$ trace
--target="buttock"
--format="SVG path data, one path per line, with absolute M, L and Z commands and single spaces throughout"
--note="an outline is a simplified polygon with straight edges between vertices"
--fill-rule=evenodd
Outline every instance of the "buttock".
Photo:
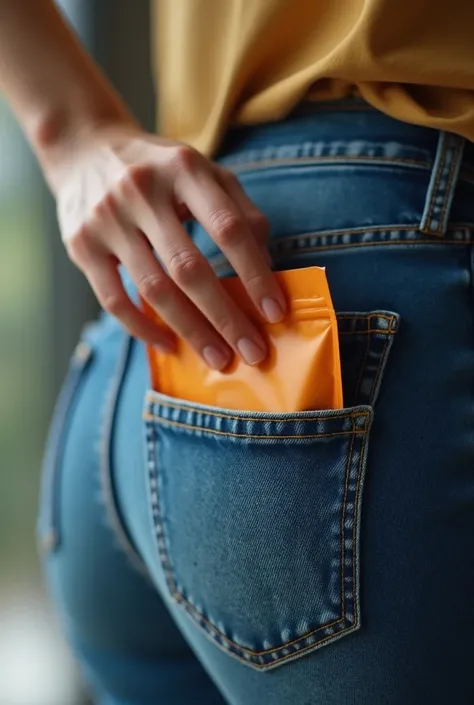
M 474 570 L 467 559 L 474 549 L 474 451 L 473 188 L 456 145 L 428 136 L 412 145 L 408 138 L 381 139 L 387 124 L 377 123 L 368 140 L 342 130 L 337 138 L 316 140 L 285 125 L 284 144 L 271 144 L 266 132 L 261 146 L 251 144 L 220 155 L 223 163 L 235 170 L 248 193 L 272 223 L 270 248 L 275 268 L 326 267 L 337 314 L 344 387 L 344 409 L 333 411 L 317 409 L 287 414 L 259 414 L 205 406 L 165 397 L 149 388 L 144 346 L 130 339 L 106 316 L 97 330 L 113 330 L 113 364 L 106 361 L 111 338 L 99 334 L 85 363 L 73 359 L 60 432 L 53 432 L 54 482 L 46 481 L 40 535 L 58 537 L 46 546 L 50 556 L 68 556 L 77 577 L 84 559 L 76 526 L 88 513 L 79 460 L 102 438 L 102 489 L 107 529 L 120 556 L 167 610 L 178 632 L 226 701 L 235 705 L 327 705 L 467 703 L 474 697 L 469 636 L 474 625 L 471 604 Z M 219 275 L 232 274 L 230 266 L 196 222 L 186 227 Z M 134 605 L 142 596 L 133 580 L 127 598 Z M 64 497 L 65 475 L 75 478 L 75 491 Z M 73 590 L 74 582 L 57 579 L 62 596 Z M 140 627 L 144 635 L 153 632 L 149 621 Z M 90 537 L 101 534 L 92 519 Z M 75 496 L 76 515 L 66 508 Z M 132 283 L 124 276 L 131 295 L 137 296 Z M 95 404 L 107 412 L 97 416 Z

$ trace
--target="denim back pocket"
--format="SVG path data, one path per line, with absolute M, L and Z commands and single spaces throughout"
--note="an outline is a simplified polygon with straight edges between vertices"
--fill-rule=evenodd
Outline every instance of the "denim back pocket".
M 92 323 L 87 326 L 78 343 L 71 358 L 68 370 L 55 406 L 46 444 L 43 462 L 40 495 L 39 513 L 37 525 L 37 536 L 40 549 L 48 553 L 54 551 L 59 547 L 60 541 L 59 511 L 60 473 L 64 440 L 70 417 L 74 407 L 76 399 L 87 369 L 93 358 L 94 350 L 92 333 L 95 329 L 96 324 Z
M 342 314 L 338 315 L 344 383 L 348 408 L 334 411 L 321 410 L 292 413 L 267 413 L 225 410 L 174 399 L 152 391 L 147 394 L 145 408 L 149 498 L 158 554 L 171 596 L 218 646 L 255 669 L 268 669 L 293 660 L 360 628 L 359 540 L 362 494 L 374 404 L 399 317 L 395 314 L 376 312 L 367 314 Z

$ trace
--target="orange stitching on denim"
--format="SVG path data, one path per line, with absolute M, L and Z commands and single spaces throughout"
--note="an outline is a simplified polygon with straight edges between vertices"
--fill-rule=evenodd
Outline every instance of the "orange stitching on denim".
M 176 590 L 173 596 L 177 601 L 185 603 L 187 609 L 199 616 L 200 619 L 204 622 L 225 641 L 241 651 L 257 656 L 264 655 L 268 653 L 274 653 L 279 650 L 293 645 L 307 638 L 324 629 L 326 629 L 336 625 L 345 620 L 343 616 L 332 622 L 324 624 L 300 637 L 289 642 L 286 642 L 279 646 L 260 651 L 256 651 L 239 645 L 232 641 L 229 637 L 225 636 L 222 632 L 189 602 L 186 599 L 180 592 Z
M 427 219 L 427 225 L 423 228 L 421 228 L 422 232 L 432 232 L 431 225 L 432 218 L 435 205 L 436 196 L 441 178 L 442 178 L 444 166 L 448 150 L 447 140 L 445 139 L 443 143 L 443 147 L 442 152 L 441 159 L 436 176 L 436 180 L 430 195 L 430 204 Z M 445 135 L 446 138 L 446 132 Z
M 291 422 L 305 422 L 316 421 L 339 420 L 351 418 L 355 416 L 367 417 L 369 413 L 365 411 L 355 413 L 347 413 L 343 415 L 324 417 L 318 417 L 320 411 L 316 410 L 312 413 L 316 415 L 311 417 L 273 418 L 257 417 L 241 416 L 216 412 L 210 410 L 194 407 L 190 404 L 189 406 L 173 402 L 161 401 L 156 401 L 150 392 L 146 396 L 147 402 L 163 407 L 201 414 L 203 413 L 208 416 L 239 421 L 246 421 L 272 423 Z M 157 420 L 164 417 L 158 415 L 154 415 L 150 412 L 145 412 Z
M 391 322 L 397 318 L 393 315 L 388 315 L 376 312 L 372 313 L 356 315 L 350 314 L 336 314 L 337 320 L 361 320 L 368 321 L 374 318 L 386 320 L 389 322 Z
M 356 542 L 358 523 L 357 503 L 358 501 L 362 477 L 362 461 L 366 450 L 365 446 L 368 439 L 364 439 L 360 445 L 361 445 L 359 452 L 360 453 L 356 486 L 356 492 L 354 500 L 354 522 L 352 539 L 353 551 L 353 582 L 352 587 L 353 593 L 354 615 L 354 623 L 356 624 L 359 618 L 358 609 L 355 591 L 356 585 L 356 561 L 354 555 Z
M 345 572 L 345 525 L 347 505 L 347 493 L 351 472 L 353 453 L 353 447 L 355 435 L 356 434 L 354 420 L 352 420 L 352 429 L 353 433 L 349 449 L 348 458 L 346 466 L 343 505 L 341 520 L 341 614 L 342 618 L 345 619 L 345 590 L 344 586 Z
M 155 431 L 152 429 L 152 441 L 151 458 L 153 471 L 157 481 L 156 488 L 156 508 L 158 511 L 158 517 L 153 516 L 152 519 L 156 535 L 157 522 L 160 528 L 161 538 L 156 537 L 158 548 L 158 557 L 164 573 L 165 579 L 171 594 L 173 595 L 178 592 L 173 570 L 170 562 L 165 538 L 164 525 L 162 518 L 162 506 L 160 500 L 160 495 L 158 483 L 159 470 L 158 469 L 157 449 L 158 445 Z M 166 565 L 162 557 L 162 553 L 166 558 Z M 155 509 L 152 501 L 152 509 Z M 148 472 L 148 479 L 151 473 Z
M 288 647 L 315 634 L 323 629 L 327 629 L 340 623 L 345 621 L 345 612 L 344 563 L 345 558 L 343 558 L 341 567 L 342 583 L 342 615 L 338 620 L 325 624 L 306 634 L 282 645 L 262 651 L 254 651 L 238 645 L 224 635 L 224 639 L 237 648 L 248 653 L 256 655 L 263 655 L 267 653 L 275 653 L 280 650 Z M 341 552 L 343 557 L 345 552 L 345 534 L 344 530 L 347 490 L 352 462 L 354 435 L 350 445 L 348 461 L 346 469 L 345 489 L 343 511 L 343 529 L 341 537 Z M 365 442 L 364 439 L 361 443 L 358 470 L 356 480 L 356 493 L 355 498 L 358 498 L 359 491 L 361 480 L 361 472 L 363 453 L 363 447 Z M 352 589 L 354 592 L 355 578 L 355 559 L 353 554 L 352 565 L 353 585 Z M 317 643 L 318 646 L 337 635 L 331 634 Z M 311 644 L 297 652 L 299 655 L 309 649 L 314 648 L 315 644 Z M 357 516 L 356 509 L 357 505 L 355 500 L 354 505 L 354 527 L 357 522 Z M 204 621 L 220 634 L 219 630 L 203 616 Z M 355 625 L 350 625 L 337 634 L 341 635 L 349 629 L 355 628 Z M 289 654 L 276 659 L 275 662 L 284 660 L 293 654 Z M 183 596 L 181 601 L 188 603 Z M 356 609 L 356 602 L 354 597 L 354 606 Z M 191 609 L 195 610 L 194 606 L 190 605 Z M 353 547 L 354 545 L 354 532 L 353 534 Z M 178 591 L 177 595 L 182 595 Z M 202 615 L 196 610 L 197 614 Z
M 457 159 L 461 149 L 461 143 L 458 142 L 454 150 L 452 157 L 448 179 L 447 186 L 446 186 L 444 199 L 442 211 L 439 220 L 439 226 L 438 230 L 439 234 L 443 234 L 442 224 L 445 216 L 448 205 L 449 199 L 448 195 L 453 181 L 456 170 L 456 165 Z
M 236 173 L 246 172 L 250 171 L 254 172 L 266 168 L 276 168 L 279 166 L 287 166 L 292 164 L 298 166 L 321 163 L 342 162 L 346 163 L 355 162 L 378 162 L 390 164 L 400 164 L 412 166 L 419 166 L 427 169 L 431 166 L 429 162 L 413 159 L 382 156 L 364 155 L 327 155 L 323 156 L 305 157 L 271 158 L 251 161 L 249 162 L 226 162 L 226 168 Z
M 194 613 L 225 641 L 240 650 L 257 656 L 275 652 L 283 648 L 287 648 L 292 645 L 301 641 L 324 629 L 337 625 L 345 619 L 344 614 L 336 620 L 322 625 L 290 642 L 286 642 L 282 645 L 261 651 L 255 651 L 239 645 L 234 642 L 225 635 L 196 608 L 191 604 L 177 588 L 173 573 L 170 568 L 165 571 L 165 576 L 172 595 L 177 602 L 185 603 L 187 609 Z M 164 527 L 161 515 L 161 509 L 157 520 L 161 527 L 161 532 L 163 536 L 162 549 L 168 563 L 169 563 L 168 551 L 164 539 Z M 345 486 L 347 487 L 350 474 L 350 470 L 353 452 L 353 438 L 349 450 L 349 459 L 347 464 Z M 154 441 L 152 450 L 153 456 L 153 468 L 155 473 L 158 474 L 158 463 L 156 457 L 156 444 Z M 344 532 L 341 537 L 342 544 L 344 542 Z M 344 571 L 344 565 L 342 565 L 342 575 Z
M 288 654 L 276 659 L 273 663 L 279 663 L 295 656 L 299 656 L 307 651 L 321 646 L 328 641 L 341 636 L 348 631 L 352 631 L 356 629 L 356 621 L 334 634 L 329 635 L 315 644 L 310 644 L 296 652 Z M 356 498 L 354 504 L 355 509 L 358 498 L 360 490 L 362 473 L 361 472 L 366 440 L 361 443 L 360 459 L 359 457 L 358 475 L 356 485 Z M 353 531 L 353 545 L 355 545 L 355 528 L 357 524 L 357 511 L 354 514 L 355 519 Z M 352 564 L 353 570 L 353 591 L 355 584 L 355 574 L 356 562 L 354 557 Z M 343 621 L 344 621 L 344 616 L 335 623 L 326 625 L 327 628 Z M 358 619 L 357 606 L 354 593 L 354 608 Z M 265 668 L 266 664 L 256 664 L 256 668 Z M 278 648 L 285 648 L 285 645 Z M 313 632 L 305 636 L 310 636 Z M 241 659 L 245 662 L 247 660 Z
M 292 653 L 284 655 L 270 662 L 272 665 L 281 663 L 288 660 L 297 658 L 305 653 L 309 650 L 313 650 L 323 645 L 327 642 L 338 638 L 349 631 L 349 632 L 353 631 L 357 628 L 351 624 L 335 633 L 329 635 L 313 644 L 308 645 L 299 650 Z M 255 668 L 260 669 L 264 669 L 269 664 L 261 664 L 255 663 Z M 244 664 L 249 662 L 245 659 L 236 655 Z
M 352 430 L 325 434 L 310 434 L 280 435 L 240 434 L 212 429 L 197 425 L 192 425 L 181 422 L 173 421 L 163 417 L 160 417 L 149 414 L 145 414 L 142 418 L 146 421 L 156 421 L 169 426 L 177 427 L 200 432 L 228 437 L 254 439 L 257 440 L 276 439 L 281 440 L 302 439 L 330 438 L 340 436 L 351 435 L 354 433 Z M 367 431 L 360 429 L 354 432 L 359 435 L 362 435 Z
M 389 329 L 369 329 L 364 331 L 340 331 L 338 335 L 349 335 L 358 336 L 372 334 L 382 334 L 388 336 L 392 336 L 397 332 Z
M 354 437 L 357 433 L 353 419 L 352 424 L 352 438 L 349 450 L 345 476 L 345 487 L 343 509 L 343 518 L 341 542 L 342 563 L 341 567 L 342 585 L 342 615 L 338 619 L 320 626 L 313 630 L 289 642 L 261 651 L 255 651 L 239 645 L 234 642 L 225 635 L 187 600 L 178 589 L 171 569 L 165 570 L 165 576 L 172 595 L 178 603 L 183 603 L 190 612 L 194 613 L 220 637 L 225 642 L 231 645 L 240 651 L 257 656 L 261 656 L 270 653 L 275 653 L 282 649 L 287 648 L 306 639 L 320 631 L 337 625 L 346 620 L 344 611 L 345 605 L 344 574 L 345 531 L 344 533 L 345 515 L 347 507 L 347 491 L 350 475 L 350 470 L 352 463 Z M 162 549 L 169 564 L 168 553 L 164 539 L 164 527 L 160 511 L 157 521 L 160 523 L 163 536 Z M 156 455 L 156 445 L 154 441 L 152 450 L 153 458 L 153 470 L 158 474 L 158 465 Z M 351 625 L 336 634 L 332 634 L 315 644 L 320 645 L 329 639 L 342 634 L 348 629 L 355 628 Z M 313 648 L 314 644 L 310 644 L 296 653 L 300 654 L 307 650 Z M 292 654 L 279 657 L 277 661 L 283 660 Z M 355 561 L 353 556 L 353 582 L 354 580 Z M 360 480 L 360 473 L 358 470 L 357 488 Z M 359 469 L 362 463 L 359 459 Z M 352 419 L 358 417 L 353 415 Z
M 367 441 L 365 438 L 360 445 L 359 456 L 359 462 L 357 471 L 356 488 L 356 492 L 354 500 L 354 524 L 352 532 L 352 553 L 352 588 L 354 607 L 354 624 L 349 625 L 335 634 L 328 634 L 328 636 L 314 644 L 309 644 L 293 654 L 286 654 L 277 659 L 272 663 L 280 663 L 290 658 L 296 654 L 300 655 L 305 653 L 309 649 L 313 649 L 317 646 L 321 646 L 331 639 L 337 638 L 346 632 L 356 630 L 356 625 L 359 615 L 357 609 L 357 601 L 355 597 L 356 564 L 355 555 L 355 545 L 356 527 L 358 526 L 357 507 L 362 477 L 362 461 L 364 457 L 365 445 Z M 342 617 L 335 622 L 325 625 L 325 629 L 345 621 L 345 615 L 343 610 Z M 274 652 L 292 645 L 297 642 L 294 641 L 273 649 Z M 263 668 L 268 664 L 256 664 L 258 668 Z M 301 638 L 307 638 L 316 632 L 311 632 Z M 266 653 L 263 651 L 259 652 L 251 652 L 257 655 Z M 345 538 L 344 533 L 341 538 L 344 544 Z M 344 576 L 344 564 L 341 571 Z M 349 453 L 352 453 L 352 444 Z M 236 644 L 237 648 L 243 649 Z M 247 660 L 241 659 L 245 662 Z M 343 593 L 345 597 L 344 589 Z

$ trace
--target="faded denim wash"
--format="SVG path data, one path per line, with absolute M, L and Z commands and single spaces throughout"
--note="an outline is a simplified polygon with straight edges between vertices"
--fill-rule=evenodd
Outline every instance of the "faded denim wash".
M 474 540 L 474 148 L 460 137 L 394 121 L 356 100 L 302 107 L 282 122 L 230 130 L 217 158 L 237 173 L 245 190 L 271 222 L 271 253 L 275 269 L 325 265 L 337 312 L 342 361 L 345 409 L 278 414 L 217 409 L 170 398 L 149 390 L 144 348 L 107 315 L 86 328 L 76 349 L 52 422 L 45 459 L 38 531 L 49 586 L 66 634 L 99 705 L 470 705 L 474 701 L 473 650 Z M 187 228 L 220 276 L 233 273 L 199 223 L 190 221 Z M 133 285 L 123 274 L 130 293 L 136 297 Z

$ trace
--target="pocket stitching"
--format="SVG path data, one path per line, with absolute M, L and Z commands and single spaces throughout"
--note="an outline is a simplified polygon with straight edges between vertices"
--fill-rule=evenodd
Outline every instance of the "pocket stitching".
M 182 428 L 208 434 L 234 438 L 244 438 L 263 441 L 269 439 L 278 440 L 285 440 L 298 439 L 296 440 L 327 438 L 346 435 L 362 435 L 366 432 L 366 428 L 323 434 L 312 434 L 284 435 L 280 434 L 274 435 L 266 435 L 236 433 L 204 428 L 196 424 L 192 425 L 170 420 L 162 417 L 155 416 L 151 414 L 146 414 L 142 417 L 146 421 L 156 421 L 167 426 Z M 350 418 L 352 419 L 362 417 L 369 417 L 370 413 L 366 413 L 337 418 Z M 253 421 L 258 421 L 254 418 Z
M 360 588 L 358 578 L 360 568 L 359 545 L 362 488 L 365 475 L 364 460 L 367 454 L 370 426 L 364 421 L 363 429 L 357 427 L 357 418 L 373 417 L 373 403 L 369 410 L 335 416 L 318 416 L 317 412 L 312 417 L 280 418 L 250 417 L 219 413 L 206 408 L 154 399 L 153 393 L 148 393 L 149 411 L 143 415 L 157 440 L 157 431 L 152 425 L 157 422 L 163 427 L 182 427 L 208 434 L 252 438 L 262 441 L 267 438 L 286 439 L 322 438 L 343 435 L 352 435 L 348 453 L 341 518 L 341 547 L 340 551 L 341 569 L 341 584 L 340 617 L 286 643 L 266 650 L 256 651 L 236 644 L 226 636 L 195 607 L 178 589 L 171 563 L 169 559 L 159 493 L 156 494 L 155 534 L 162 533 L 163 551 L 160 556 L 166 575 L 168 586 L 173 599 L 189 613 L 213 643 L 242 662 L 258 670 L 265 670 L 299 657 L 360 628 Z M 352 429 L 341 432 L 287 436 L 237 434 L 206 428 L 196 423 L 192 425 L 152 413 L 154 408 L 163 407 L 207 417 L 214 417 L 240 421 L 253 421 L 258 423 L 307 422 L 351 419 Z M 398 328 L 398 316 L 385 315 L 377 312 L 356 317 L 367 322 L 368 328 L 362 331 L 340 331 L 344 335 L 368 335 L 367 343 L 356 393 L 359 389 L 367 359 L 371 334 L 383 335 L 385 339 L 379 354 L 379 362 L 370 391 L 371 397 L 377 388 L 393 338 Z M 158 447 L 157 443 L 152 449 L 154 457 L 149 476 L 160 474 L 157 456 Z M 388 324 L 387 329 L 371 329 L 372 318 L 385 319 Z M 352 530 L 347 534 L 346 521 L 352 518 Z M 348 575 L 352 581 L 349 586 L 344 585 Z M 301 647 L 296 646 L 308 640 L 312 642 Z M 349 497 L 349 487 L 354 498 L 352 503 Z M 324 630 L 332 630 L 329 634 L 319 634 Z M 345 565 L 350 555 L 349 567 Z M 361 440 L 356 444 L 356 435 Z M 355 481 L 352 490 L 352 477 Z M 345 543 L 349 538 L 350 546 Z M 344 316 L 351 319 L 355 316 Z
M 261 651 L 256 651 L 240 646 L 227 637 L 194 606 L 184 596 L 178 589 L 167 548 L 158 488 L 159 467 L 157 457 L 158 444 L 156 431 L 153 427 L 153 419 L 147 419 L 147 439 L 149 446 L 148 461 L 149 465 L 148 472 L 149 484 L 156 474 L 156 490 L 151 494 L 152 514 L 155 536 L 157 540 L 159 557 L 163 568 L 170 593 L 174 600 L 193 616 L 206 634 L 213 638 L 214 642 L 223 647 L 226 652 L 230 652 L 238 659 L 259 669 L 269 668 L 291 658 L 295 658 L 309 650 L 318 648 L 328 641 L 338 638 L 349 631 L 357 629 L 359 625 L 358 610 L 356 606 L 355 578 L 356 574 L 355 545 L 358 523 L 357 504 L 362 477 L 362 462 L 369 437 L 368 428 L 362 433 L 358 432 L 353 421 L 353 430 L 349 432 L 352 436 L 346 469 L 344 497 L 341 522 L 342 531 L 341 536 L 341 587 L 343 599 L 341 599 L 341 615 L 338 619 L 320 626 L 300 637 L 277 647 Z M 354 620 L 348 623 L 346 609 L 346 592 L 344 587 L 345 571 L 345 525 L 348 504 L 347 495 L 353 462 L 355 436 L 361 436 L 359 462 L 357 463 L 355 497 L 353 505 L 354 523 L 352 535 L 352 596 L 351 600 L 354 604 Z M 322 630 L 331 628 L 346 621 L 346 626 L 320 640 L 311 643 L 293 653 L 274 656 L 271 662 L 262 662 L 263 656 L 287 650 L 291 646 L 310 638 Z M 261 662 L 257 662 L 258 657 Z M 368 411 L 367 416 L 371 415 Z
M 263 422 L 267 423 L 298 422 L 313 422 L 318 419 L 330 420 L 334 419 L 338 420 L 368 416 L 368 412 L 347 413 L 343 415 L 338 415 L 336 409 L 334 415 L 324 416 L 318 416 L 322 412 L 314 411 L 312 416 L 303 416 L 289 417 L 284 414 L 279 418 L 267 418 L 266 416 L 256 417 L 252 417 L 245 414 L 238 415 L 222 413 L 213 411 L 212 407 L 202 406 L 201 408 L 193 406 L 192 403 L 187 404 L 183 404 L 165 401 L 156 402 L 151 394 L 148 393 L 145 401 L 150 404 L 186 412 L 201 414 L 204 412 L 206 416 L 240 421 Z M 154 414 L 151 412 L 146 412 L 143 418 L 150 417 L 150 420 L 162 420 L 167 422 L 170 420 L 159 414 Z

